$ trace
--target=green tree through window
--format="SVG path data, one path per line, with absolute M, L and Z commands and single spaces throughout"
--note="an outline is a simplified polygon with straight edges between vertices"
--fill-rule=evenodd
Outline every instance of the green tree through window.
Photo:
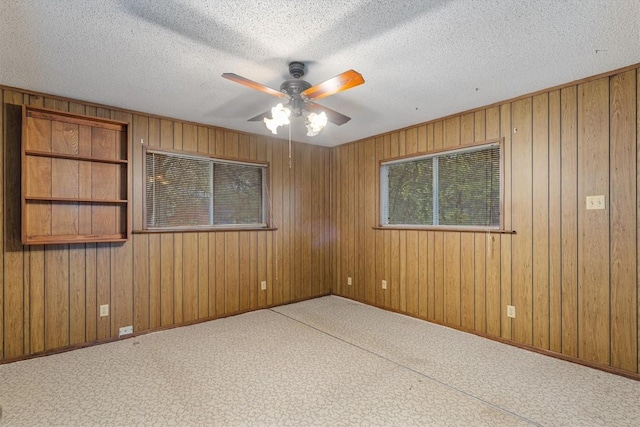
M 153 151 L 146 151 L 146 227 L 151 228 L 184 228 L 226 226 L 241 226 L 266 227 L 265 203 L 266 189 L 266 165 L 214 159 L 192 155 L 186 155 Z
M 491 143 L 472 147 L 383 163 L 381 167 L 381 216 L 383 225 L 420 225 L 466 227 L 500 227 L 500 177 L 501 151 L 499 143 Z

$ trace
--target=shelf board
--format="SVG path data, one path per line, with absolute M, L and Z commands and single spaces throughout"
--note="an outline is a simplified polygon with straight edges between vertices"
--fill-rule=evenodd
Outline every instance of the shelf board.
M 25 201 L 29 202 L 30 201 L 58 202 L 67 203 L 83 203 L 106 204 L 127 204 L 129 201 L 122 199 L 105 199 L 83 198 L 70 198 L 48 197 L 35 197 L 25 196 Z
M 122 233 L 107 235 L 42 235 L 26 236 L 26 239 L 23 243 L 27 245 L 58 244 L 88 243 L 113 242 L 127 242 L 126 234 Z
M 104 163 L 113 164 L 120 164 L 124 165 L 128 164 L 128 160 L 118 159 L 95 158 L 88 156 L 83 156 L 72 154 L 49 152 L 43 151 L 29 150 L 25 150 L 25 155 L 53 158 L 84 161 Z

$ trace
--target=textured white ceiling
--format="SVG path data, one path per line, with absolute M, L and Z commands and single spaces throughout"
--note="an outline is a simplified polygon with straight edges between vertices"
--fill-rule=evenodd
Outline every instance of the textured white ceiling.
M 314 85 L 351 68 L 363 74 L 367 83 L 318 102 L 353 118 L 343 126 L 328 125 L 319 136 L 308 138 L 301 118 L 292 121 L 292 139 L 325 146 L 334 146 L 640 62 L 640 0 L 420 0 L 416 1 L 334 0 L 246 0 L 229 1 L 179 0 L 0 0 L 0 84 L 270 136 L 263 123 L 246 121 L 276 104 L 278 99 L 219 77 L 224 72 L 232 72 L 277 89 L 288 76 L 288 62 L 295 60 L 306 62 L 308 70 L 305 79 Z M 280 128 L 280 137 L 287 137 L 287 128 Z

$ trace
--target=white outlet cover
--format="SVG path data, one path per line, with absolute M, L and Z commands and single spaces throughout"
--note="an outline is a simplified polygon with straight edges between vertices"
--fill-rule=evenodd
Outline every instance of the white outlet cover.
M 266 290 L 267 288 L 267 282 L 265 281 L 261 281 L 261 290 Z
M 386 280 L 382 280 L 382 289 L 387 289 L 387 282 Z
M 121 336 L 131 334 L 133 333 L 133 326 L 131 325 L 129 326 L 127 326 L 119 328 L 119 336 Z
M 105 305 L 100 305 L 100 317 L 105 317 L 109 315 L 109 305 L 107 304 L 103 304 Z

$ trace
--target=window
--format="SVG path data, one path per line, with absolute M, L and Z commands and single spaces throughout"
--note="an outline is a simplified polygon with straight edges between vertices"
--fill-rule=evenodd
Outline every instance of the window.
M 215 159 L 193 155 L 171 153 L 146 150 L 146 225 L 147 229 L 162 228 L 192 228 L 239 227 L 258 228 L 267 226 L 265 202 L 267 192 L 266 187 L 267 166 L 263 164 Z
M 395 226 L 432 226 L 468 228 L 499 228 L 501 224 L 500 212 L 501 202 L 501 145 L 498 141 L 431 154 L 382 162 L 380 170 L 381 224 Z

